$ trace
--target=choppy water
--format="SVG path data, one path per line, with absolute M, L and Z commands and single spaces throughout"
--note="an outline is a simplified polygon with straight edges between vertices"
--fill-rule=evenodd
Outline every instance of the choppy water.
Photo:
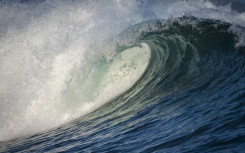
M 0 152 L 7 152 L 243 152 L 245 148 L 245 49 L 244 45 L 245 31 L 245 15 L 241 10 L 244 4 L 240 1 L 219 5 L 218 1 L 146 1 L 36 1 L 12 2 L 4 1 L 0 3 L 0 108 Z M 240 4 L 239 11 L 233 10 L 236 4 Z

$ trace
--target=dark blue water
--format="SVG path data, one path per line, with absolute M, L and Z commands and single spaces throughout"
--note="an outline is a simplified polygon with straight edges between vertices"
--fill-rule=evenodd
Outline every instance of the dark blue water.
M 28 126 L 24 126 L 18 123 L 18 117 L 14 129 L 22 129 L 23 135 L 14 130 L 6 135 L 13 138 L 2 138 L 0 145 L 0 152 L 172 152 L 244 152 L 245 148 L 245 53 L 243 41 L 244 31 L 242 20 L 238 20 L 233 16 L 233 23 L 227 22 L 223 19 L 203 18 L 203 12 L 208 12 L 206 16 L 221 10 L 207 7 L 200 9 L 202 18 L 197 15 L 194 9 L 194 16 L 188 13 L 181 17 L 163 19 L 149 17 L 149 20 L 145 20 L 124 28 L 112 39 L 106 40 L 106 46 L 113 46 L 116 53 L 108 63 L 103 55 L 95 65 L 82 70 L 84 74 L 95 74 L 94 83 L 86 88 L 87 98 L 91 100 L 90 104 L 99 105 L 94 95 L 90 96 L 92 91 L 96 92 L 101 90 L 95 88 L 100 86 L 99 78 L 103 78 L 101 71 L 109 72 L 107 65 L 113 65 L 120 58 L 124 59 L 122 52 L 134 47 L 142 48 L 142 42 L 150 46 L 151 55 L 148 65 L 141 76 L 130 88 L 115 96 L 99 107 L 86 114 L 54 127 L 50 126 L 52 119 L 47 123 L 52 129 L 36 131 L 31 129 L 45 124 L 35 116 L 29 120 L 36 123 L 28 122 Z M 74 109 L 70 113 L 75 113 L 77 106 L 71 101 L 72 106 L 66 104 L 67 110 Z M 241 15 L 239 19 L 242 19 L 242 15 L 230 10 L 229 14 Z M 50 114 L 50 118 L 57 117 L 47 110 L 45 114 Z M 67 81 L 68 87 L 73 87 L 77 90 L 76 86 L 70 85 L 72 81 Z M 61 90 L 62 94 L 70 96 L 70 94 L 66 94 L 66 90 Z M 115 94 L 109 90 L 105 95 Z M 208 5 L 201 1 L 196 4 L 204 5 Z M 25 132 L 29 130 L 21 127 L 29 127 L 30 132 Z M 137 65 L 129 68 L 138 69 Z M 138 63 L 132 59 L 131 64 Z M 9 123 L 3 120 L 2 123 Z M 124 2 L 126 6 L 130 4 Z M 232 16 L 227 18 L 232 20 Z M 11 135 L 16 132 L 16 136 Z M 79 88 L 80 92 L 84 91 Z M 90 71 L 86 69 L 94 69 Z M 183 2 L 189 4 L 190 2 Z

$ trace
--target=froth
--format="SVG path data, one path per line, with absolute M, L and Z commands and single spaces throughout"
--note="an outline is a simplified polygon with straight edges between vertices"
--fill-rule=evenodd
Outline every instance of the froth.
M 132 24 L 139 22 L 142 18 L 134 1 L 124 4 L 124 1 L 110 2 L 110 5 L 99 2 L 84 2 L 46 1 L 37 5 L 21 4 L 11 5 L 5 4 L 0 7 L 0 20 L 1 18 L 0 53 L 0 95 L 1 99 L 0 108 L 0 141 L 23 135 L 34 133 L 49 129 L 71 120 L 77 117 L 88 113 L 98 107 L 96 103 L 83 104 L 83 109 L 66 110 L 67 100 L 66 95 L 68 85 L 74 77 L 81 74 L 82 69 L 85 56 L 89 54 L 96 54 L 95 46 L 114 36 L 122 29 L 127 27 Z M 104 52 L 113 52 L 104 50 Z

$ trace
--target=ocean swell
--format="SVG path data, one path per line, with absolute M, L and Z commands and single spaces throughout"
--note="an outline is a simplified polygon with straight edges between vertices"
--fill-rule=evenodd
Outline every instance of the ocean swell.
M 168 1 L 164 2 L 158 1 L 152 2 L 144 1 L 110 1 L 106 3 L 99 1 L 45 1 L 41 3 L 1 3 L 0 10 L 0 99 L 0 151 L 6 151 L 9 145 L 18 146 L 16 150 L 33 151 L 34 142 L 49 146 L 48 151 L 68 150 L 77 146 L 78 150 L 93 151 L 104 151 L 116 148 L 120 151 L 133 150 L 149 152 L 164 148 L 168 151 L 181 151 L 194 148 L 199 152 L 203 149 L 210 151 L 221 149 L 220 146 L 231 145 L 244 137 L 242 128 L 244 117 L 244 84 L 245 80 L 244 39 L 245 14 L 233 11 L 230 6 L 217 6 L 208 1 L 180 1 L 176 2 Z M 64 144 L 65 139 L 71 139 L 76 144 Z M 231 136 L 227 138 L 227 130 L 231 132 Z M 58 140 L 50 144 L 49 140 Z M 41 143 L 42 138 L 47 141 Z M 143 147 L 137 147 L 142 143 Z

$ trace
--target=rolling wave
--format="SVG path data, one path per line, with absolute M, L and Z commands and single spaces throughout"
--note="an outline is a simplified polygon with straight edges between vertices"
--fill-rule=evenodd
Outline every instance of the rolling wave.
M 105 150 L 113 150 L 115 146 L 121 151 L 126 149 L 124 145 L 117 145 L 126 141 L 131 141 L 124 144 L 134 144 L 134 142 L 141 142 L 142 147 L 138 147 L 137 143 L 128 149 L 141 152 L 149 152 L 163 150 L 167 152 L 178 151 L 183 152 L 201 152 L 205 149 L 208 152 L 221 151 L 224 149 L 230 150 L 242 151 L 242 147 L 231 147 L 242 140 L 244 136 L 243 132 L 244 118 L 244 75 L 245 71 L 244 51 L 243 47 L 236 47 L 239 40 L 237 34 L 233 32 L 231 24 L 215 20 L 211 20 L 189 17 L 182 18 L 166 20 L 155 20 L 143 22 L 131 27 L 120 34 L 117 44 L 118 52 L 122 51 L 133 46 L 138 46 L 142 43 L 148 44 L 151 50 L 151 58 L 146 70 L 142 76 L 130 90 L 113 100 L 103 108 L 91 114 L 82 121 L 86 123 L 88 118 L 95 123 L 89 123 L 90 128 L 86 129 L 87 125 L 81 125 L 81 127 L 89 131 L 91 127 L 95 130 L 92 135 L 79 140 L 90 139 L 104 133 L 112 133 L 116 138 L 116 142 L 97 140 L 92 148 L 102 145 Z M 80 149 L 89 149 L 85 142 L 80 147 Z M 97 129 L 99 123 L 99 128 L 105 123 L 109 128 Z M 229 138 L 227 138 L 226 131 L 229 131 Z M 245 29 L 237 27 L 242 31 Z M 104 149 L 95 149 L 102 151 Z
M 13 13 L 26 7 L 35 10 L 33 14 L 27 11 L 20 12 L 20 18 L 0 16 L 4 24 L 0 36 L 2 49 L 0 53 L 0 75 L 1 81 L 0 94 L 1 100 L 0 107 L 0 151 L 49 151 L 53 152 L 66 151 L 75 152 L 81 150 L 89 152 L 103 152 L 107 151 L 122 152 L 128 151 L 145 152 L 156 152 L 162 150 L 166 152 L 186 152 L 243 151 L 244 142 L 245 56 L 244 42 L 245 24 L 244 13 L 233 12 L 228 6 L 217 6 L 208 1 L 184 1 L 163 3 L 157 2 L 147 7 L 147 1 L 117 2 L 112 2 L 108 5 L 101 2 L 96 3 L 92 2 L 45 2 L 32 5 L 34 6 L 4 4 L 0 11 L 10 8 Z M 21 24 L 17 27 L 4 27 L 14 21 Z M 110 19 L 104 18 L 110 14 Z M 64 10 L 68 13 L 63 14 Z

